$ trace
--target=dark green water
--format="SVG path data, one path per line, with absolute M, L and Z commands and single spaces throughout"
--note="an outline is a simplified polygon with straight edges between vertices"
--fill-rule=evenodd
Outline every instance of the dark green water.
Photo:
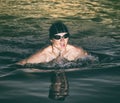
M 120 19 L 120 4 L 119 0 L 62 0 L 56 1 L 58 0 L 0 0 L 0 103 L 58 103 L 116 103 L 120 103 Z M 80 46 L 87 50 L 90 53 L 98 58 L 99 58 L 99 62 L 87 65 L 74 67 L 75 68 L 65 68 L 58 72 L 54 71 L 54 66 L 50 69 L 46 68 L 28 67 L 19 67 L 13 64 L 22 59 L 27 57 L 35 52 L 40 49 L 49 44 L 48 34 L 48 30 L 52 22 L 56 20 L 62 20 L 68 27 L 71 34 L 70 43 L 74 45 Z M 58 98 L 62 99 L 56 100 Z

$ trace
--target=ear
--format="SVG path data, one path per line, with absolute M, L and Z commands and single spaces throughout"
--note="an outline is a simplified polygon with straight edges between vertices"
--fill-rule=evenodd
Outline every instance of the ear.
M 51 38 L 50 40 L 51 44 L 53 44 L 53 40 Z
M 50 42 L 53 42 L 52 38 L 51 40 L 50 38 Z

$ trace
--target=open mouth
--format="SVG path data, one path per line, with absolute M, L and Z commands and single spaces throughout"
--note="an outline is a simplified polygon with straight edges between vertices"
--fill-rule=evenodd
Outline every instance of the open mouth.
M 60 43 L 60 45 L 63 49 L 65 46 L 65 44 L 64 43 Z

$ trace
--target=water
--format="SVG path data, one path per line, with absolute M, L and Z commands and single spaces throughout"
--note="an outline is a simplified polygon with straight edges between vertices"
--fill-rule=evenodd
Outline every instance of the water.
M 0 0 L 0 103 L 6 103 L 10 102 L 15 103 L 28 103 L 62 103 L 60 102 L 69 103 L 120 103 L 120 40 L 119 32 L 120 24 L 119 20 L 120 16 L 120 4 L 119 0 L 74 0 L 63 0 L 59 1 L 55 0 Z M 54 67 L 50 68 L 45 67 L 49 65 L 47 64 L 43 67 L 45 68 L 35 66 L 31 67 L 21 67 L 14 65 L 14 63 L 34 53 L 38 50 L 44 47 L 49 44 L 48 34 L 48 30 L 52 22 L 56 20 L 62 20 L 68 27 L 71 34 L 70 43 L 74 45 L 80 46 L 87 50 L 90 54 L 95 56 L 99 58 L 99 62 L 96 62 L 92 64 L 70 68 L 66 68 L 58 70 L 54 70 Z

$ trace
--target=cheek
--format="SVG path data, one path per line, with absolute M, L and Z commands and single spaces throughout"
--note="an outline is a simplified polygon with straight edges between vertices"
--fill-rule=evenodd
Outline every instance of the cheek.
M 56 42 L 53 44 L 58 45 L 60 44 L 60 42 Z
M 53 40 L 51 41 L 53 45 L 59 45 L 60 41 L 58 40 Z
M 65 41 L 66 45 L 68 43 L 68 39 L 66 39 Z

